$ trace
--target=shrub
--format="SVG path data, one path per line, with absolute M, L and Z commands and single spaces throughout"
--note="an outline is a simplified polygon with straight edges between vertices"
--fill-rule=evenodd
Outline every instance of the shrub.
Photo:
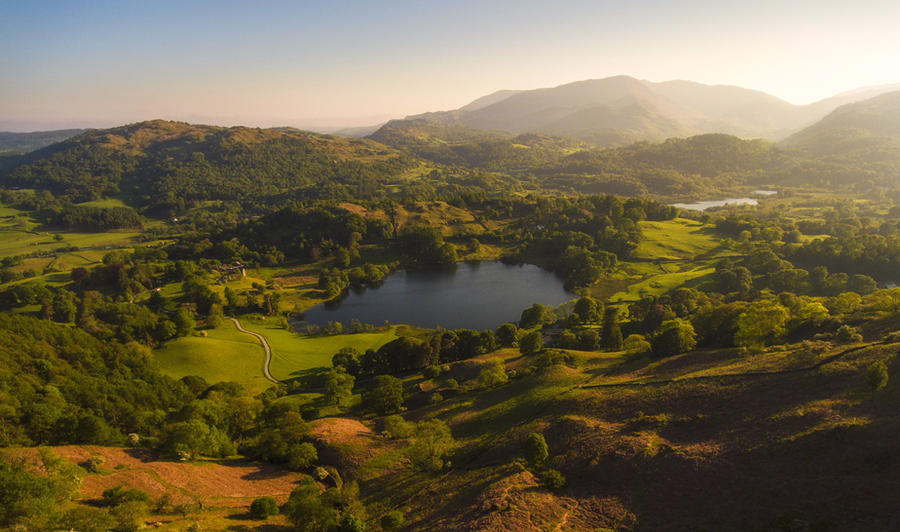
M 115 506 L 110 512 L 117 523 L 114 529 L 118 532 L 136 532 L 142 528 L 144 516 L 148 513 L 147 503 L 143 501 L 133 500 Z M 138 490 L 128 490 L 132 492 Z
M 541 485 L 550 490 L 556 490 L 562 488 L 566 482 L 564 475 L 558 471 L 553 469 L 549 469 L 541 475 Z
M 273 515 L 277 515 L 279 511 L 277 503 L 272 497 L 262 497 L 256 499 L 251 503 L 250 512 L 253 517 L 257 519 L 265 519 Z
M 344 513 L 340 521 L 340 532 L 364 532 L 366 527 L 364 522 L 358 517 L 349 513 Z
M 395 414 L 386 417 L 383 421 L 383 430 L 392 438 L 409 438 L 415 432 L 415 425 L 412 423 L 405 420 L 402 416 Z
M 524 445 L 524 454 L 526 459 L 530 466 L 535 467 L 543 463 L 549 455 L 548 446 L 543 435 L 538 433 L 530 433 L 526 439 Z
M 383 529 L 387 531 L 392 531 L 400 529 L 404 525 L 405 520 L 402 512 L 398 511 L 391 511 L 384 515 L 380 520 L 380 524 Z
M 437 377 L 441 374 L 441 370 L 440 366 L 435 365 L 431 365 L 424 368 L 422 372 L 424 377 L 429 379 L 433 379 Z
M 887 366 L 882 360 L 872 365 L 867 372 L 867 383 L 871 389 L 876 391 L 885 387 L 888 381 L 889 377 Z
M 85 469 L 92 473 L 98 473 L 101 467 L 105 462 L 105 458 L 100 455 L 92 455 L 85 463 Z
M 504 362 L 498 358 L 492 358 L 483 364 L 478 377 L 479 386 L 483 388 L 492 388 L 506 383 L 508 379 Z
M 419 422 L 416 427 L 415 441 L 409 450 L 411 461 L 420 469 L 428 471 L 438 471 L 445 466 L 444 458 L 455 445 L 450 429 L 443 421 L 436 419 Z
M 137 489 L 126 489 L 120 485 L 115 487 L 102 491 L 102 505 L 114 507 L 131 502 L 140 502 L 147 503 L 151 499 L 147 493 Z
M 631 334 L 624 341 L 623 346 L 626 352 L 630 356 L 639 356 L 651 352 L 651 345 L 642 334 Z
M 863 338 L 858 328 L 847 325 L 843 325 L 835 332 L 835 339 L 841 343 L 859 343 L 863 341 Z

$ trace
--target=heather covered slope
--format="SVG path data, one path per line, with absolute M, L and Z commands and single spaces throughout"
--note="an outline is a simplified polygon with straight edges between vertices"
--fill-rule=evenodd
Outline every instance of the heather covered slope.
M 900 421 L 894 408 L 900 388 L 895 382 L 877 393 L 866 387 L 865 370 L 877 360 L 889 360 L 892 373 L 898 369 L 895 343 L 861 348 L 833 347 L 814 355 L 798 346 L 746 357 L 732 351 L 699 351 L 658 362 L 587 356 L 582 367 L 555 366 L 519 379 L 497 390 L 459 395 L 437 406 L 413 409 L 406 415 L 413 420 L 435 416 L 448 421 L 461 446 L 453 458 L 453 470 L 435 475 L 414 474 L 402 466 L 383 468 L 389 449 L 362 464 L 363 487 L 374 507 L 410 508 L 411 530 L 789 530 L 790 522 L 820 530 L 889 530 L 898 524 L 894 505 L 900 489 L 900 469 L 895 458 Z M 521 445 L 531 431 L 544 433 L 551 452 L 546 464 L 563 472 L 567 486 L 553 492 L 540 487 L 539 472 L 525 468 Z M 507 367 L 523 370 L 529 360 L 507 359 Z M 663 380 L 667 382 L 643 385 L 627 383 Z M 819 368 L 807 369 L 832 358 Z

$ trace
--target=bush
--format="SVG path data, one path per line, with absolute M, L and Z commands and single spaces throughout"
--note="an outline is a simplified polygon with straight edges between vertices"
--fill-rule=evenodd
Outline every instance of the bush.
M 835 339 L 841 343 L 859 343 L 863 341 L 863 338 L 858 328 L 847 325 L 843 325 L 835 332 Z
M 141 502 L 146 503 L 150 501 L 150 497 L 147 493 L 137 489 L 126 489 L 121 485 L 108 489 L 102 492 L 102 505 L 112 507 L 131 502 Z
M 433 379 L 437 377 L 441 374 L 441 370 L 440 366 L 435 365 L 431 365 L 424 368 L 422 372 L 424 377 L 428 379 Z
M 120 532 L 136 532 L 142 528 L 144 517 L 148 512 L 147 502 L 132 500 L 115 506 L 110 512 L 117 523 L 113 530 Z M 132 492 L 138 490 L 128 490 Z
M 405 420 L 402 416 L 396 414 L 385 417 L 383 421 L 383 430 L 392 438 L 408 438 L 412 436 L 415 430 L 415 425 L 412 423 Z
M 105 458 L 100 455 L 93 455 L 86 461 L 84 466 L 86 470 L 92 473 L 98 473 L 101 467 L 105 462 Z
M 564 475 L 558 471 L 553 469 L 549 469 L 541 475 L 541 485 L 550 490 L 556 490 L 562 488 L 566 482 Z
M 349 513 L 344 513 L 340 521 L 340 532 L 364 532 L 366 527 L 364 522 L 358 517 Z
M 639 356 L 650 352 L 652 348 L 650 344 L 643 335 L 637 334 L 631 334 L 624 341 L 623 346 L 626 352 L 630 356 Z
M 478 378 L 479 386 L 483 388 L 492 388 L 504 384 L 509 380 L 506 372 L 506 368 L 503 360 L 498 358 L 491 358 L 482 365 Z
M 883 361 L 879 361 L 872 365 L 867 372 L 867 382 L 870 388 L 875 391 L 879 390 L 885 387 L 889 379 L 889 375 L 887 367 Z
M 526 459 L 530 466 L 535 467 L 543 463 L 549 455 L 548 445 L 543 435 L 538 433 L 530 433 L 526 439 L 524 445 L 524 454 Z
M 398 511 L 391 511 L 384 515 L 380 520 L 380 524 L 383 529 L 387 531 L 392 531 L 400 529 L 404 525 L 405 520 L 402 512 Z
M 262 497 L 256 499 L 251 503 L 250 512 L 253 517 L 257 519 L 265 519 L 273 515 L 277 515 L 279 511 L 277 503 L 272 497 Z

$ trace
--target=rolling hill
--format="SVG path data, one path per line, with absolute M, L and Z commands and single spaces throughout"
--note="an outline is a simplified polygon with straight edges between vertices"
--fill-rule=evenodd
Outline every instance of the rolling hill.
M 900 153 L 900 90 L 880 95 L 867 100 L 841 106 L 820 121 L 785 140 L 784 145 L 798 147 L 820 156 L 855 153 L 864 153 L 871 157 L 882 158 L 886 156 L 897 157 Z
M 398 174 L 410 163 L 408 157 L 373 141 L 321 135 L 288 128 L 263 129 L 243 127 L 228 128 L 155 120 L 103 130 L 92 130 L 6 162 L 0 180 L 2 186 L 47 189 L 82 202 L 110 195 L 122 195 L 133 205 L 163 207 L 208 200 L 269 201 L 276 198 L 280 201 L 340 193 L 341 187 L 352 187 L 354 195 L 365 196 L 371 187 Z

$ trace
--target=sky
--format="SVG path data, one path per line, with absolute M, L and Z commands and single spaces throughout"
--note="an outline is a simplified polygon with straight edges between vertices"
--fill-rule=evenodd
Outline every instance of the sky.
M 647 0 L 590 0 L 294 1 L 167 1 L 0 0 L 0 130 L 25 131 L 74 127 L 104 127 L 157 118 L 223 125 L 322 127 L 363 126 L 422 112 L 453 109 L 499 89 L 529 89 L 624 74 L 652 81 L 684 79 L 711 84 L 730 84 L 764 91 L 796 104 L 805 104 L 857 87 L 900 82 L 900 1 L 789 0 L 748 2 Z

